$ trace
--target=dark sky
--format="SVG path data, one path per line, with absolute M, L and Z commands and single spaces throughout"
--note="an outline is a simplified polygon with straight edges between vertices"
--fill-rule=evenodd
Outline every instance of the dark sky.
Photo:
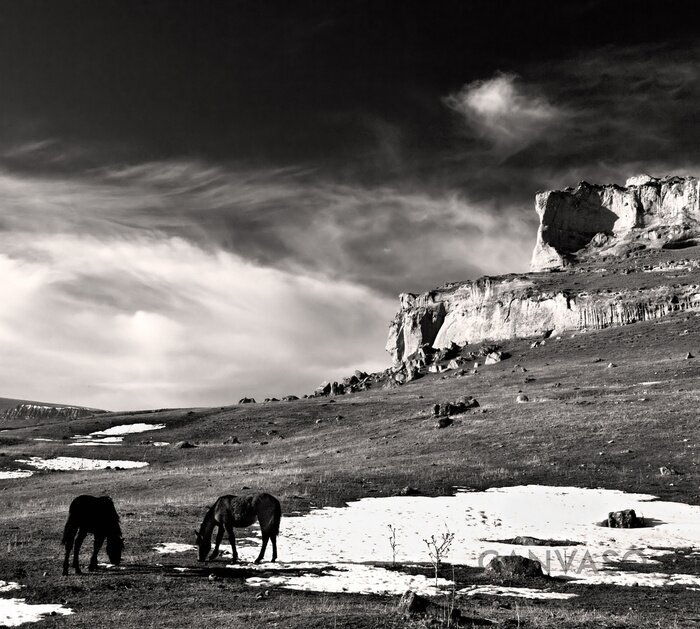
M 9 395 L 114 406 L 222 402 L 255 392 L 305 387 L 358 366 L 382 366 L 382 340 L 399 292 L 426 290 L 445 282 L 526 269 L 537 225 L 532 203 L 536 190 L 574 185 L 580 180 L 621 183 L 633 174 L 697 174 L 700 139 L 695 121 L 700 103 L 700 46 L 692 2 L 511 2 L 251 1 L 7 0 L 0 5 L 0 276 L 17 310 L 0 314 L 0 347 L 16 371 L 42 369 L 46 390 L 13 375 Z M 304 367 L 290 377 L 284 362 L 307 352 Z M 259 308 L 291 320 L 262 324 Z M 203 367 L 225 361 L 230 374 Z

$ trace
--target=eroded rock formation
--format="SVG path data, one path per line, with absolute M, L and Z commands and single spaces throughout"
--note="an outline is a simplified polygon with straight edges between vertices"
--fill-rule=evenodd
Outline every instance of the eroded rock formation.
M 602 254 L 622 255 L 638 248 L 680 247 L 697 244 L 696 240 L 700 235 L 700 222 L 699 181 L 693 177 L 667 177 L 659 179 L 643 175 L 629 178 L 624 187 L 613 185 L 597 185 L 581 182 L 574 188 L 536 194 L 535 208 L 541 220 L 530 268 L 535 271 L 561 267 L 571 263 Z
M 700 243 L 699 181 L 694 178 L 668 177 L 661 179 L 641 176 L 629 179 L 626 186 L 580 184 L 575 188 L 538 194 L 536 204 L 541 223 L 532 260 L 533 269 L 559 271 L 483 278 L 478 280 L 449 284 L 423 294 L 401 294 L 400 309 L 392 322 L 386 347 L 393 357 L 395 366 L 421 364 L 427 351 L 444 350 L 469 344 L 621 325 L 662 317 L 674 311 L 700 308 L 700 249 L 687 249 Z

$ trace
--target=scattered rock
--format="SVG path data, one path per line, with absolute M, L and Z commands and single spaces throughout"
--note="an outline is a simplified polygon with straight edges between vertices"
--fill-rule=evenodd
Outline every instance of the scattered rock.
M 659 472 L 661 476 L 670 476 L 678 475 L 682 474 L 673 468 L 663 466 L 659 468 Z
M 485 364 L 488 365 L 494 364 L 502 361 L 504 357 L 504 353 L 500 351 L 494 351 L 487 354 L 485 358 Z
M 175 444 L 175 448 L 180 449 L 187 449 L 196 448 L 197 446 L 187 441 L 180 441 Z
M 445 621 L 448 614 L 448 609 L 442 605 L 434 603 L 430 600 L 411 591 L 406 591 L 402 596 L 397 607 L 398 614 L 406 618 L 411 618 L 412 616 L 419 615 L 427 616 L 440 621 Z M 451 626 L 463 624 L 462 614 L 460 608 L 453 608 L 449 614 L 449 622 Z
M 282 398 L 283 400 L 288 402 L 293 401 L 299 400 L 299 397 L 295 395 L 289 395 Z
M 614 368 L 618 366 L 615 363 L 611 362 L 607 365 L 607 368 Z
M 521 393 L 517 396 L 516 401 L 518 403 L 525 403 L 529 402 L 529 397 L 526 395 Z
M 692 353 L 688 352 L 685 357 L 686 360 L 693 359 L 694 357 L 694 355 Z
M 405 486 L 398 491 L 396 495 L 403 496 L 412 496 L 421 495 L 420 490 L 414 487 L 409 486 Z
M 432 414 L 437 417 L 445 417 L 463 413 L 470 409 L 479 407 L 478 401 L 474 398 L 470 396 L 460 398 L 457 402 L 446 402 L 439 404 L 435 404 L 432 411 Z
M 612 528 L 640 528 L 644 526 L 644 523 L 642 519 L 638 518 L 634 509 L 628 509 L 614 512 L 610 512 L 607 519 L 601 523 L 601 526 L 606 526 Z
M 396 383 L 399 384 L 403 384 L 407 381 L 407 377 L 405 373 L 403 372 L 399 372 L 395 374 L 394 374 L 393 378 Z
M 539 577 L 544 576 L 540 562 L 529 558 L 517 555 L 506 555 L 494 557 L 485 568 L 484 573 L 491 576 L 495 576 L 504 579 Z
M 233 444 L 239 444 L 241 443 L 238 437 L 236 436 L 232 436 L 228 438 L 223 442 L 224 445 Z
M 447 417 L 440 417 L 437 422 L 436 425 L 437 428 L 444 428 L 448 427 L 452 425 L 453 421 L 451 418 Z
M 240 399 L 238 403 L 241 404 L 256 403 L 256 401 L 254 398 L 244 397 L 245 398 Z

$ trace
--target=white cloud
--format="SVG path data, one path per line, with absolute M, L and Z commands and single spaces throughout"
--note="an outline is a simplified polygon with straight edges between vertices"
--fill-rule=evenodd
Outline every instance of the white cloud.
M 131 241 L 66 235 L 25 239 L 19 244 L 32 256 L 44 262 L 22 263 L 0 255 L 0 268 L 7 303 L 21 306 L 0 311 L 3 353 L 0 375 L 7 396 L 14 391 L 23 397 L 111 408 L 130 408 L 231 403 L 244 395 L 279 395 L 308 392 L 325 377 L 346 375 L 356 368 L 379 369 L 388 362 L 381 347 L 394 303 L 363 287 L 256 267 L 227 252 L 210 253 L 181 239 L 146 237 Z M 74 293 L 72 289 L 90 279 L 100 281 L 103 293 Z M 104 298 L 109 292 L 129 290 L 133 309 L 125 309 L 118 299 Z M 171 297 L 153 303 L 148 296 L 152 290 Z
M 479 135 L 487 138 L 499 149 L 508 151 L 517 150 L 529 144 L 537 138 L 556 121 L 564 116 L 564 112 L 547 101 L 543 96 L 528 93 L 514 74 L 498 74 L 494 78 L 472 82 L 463 86 L 460 91 L 445 98 L 445 103 L 452 109 L 462 115 L 469 126 Z

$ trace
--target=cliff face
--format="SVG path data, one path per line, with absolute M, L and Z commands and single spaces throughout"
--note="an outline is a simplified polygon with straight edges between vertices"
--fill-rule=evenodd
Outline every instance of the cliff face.
M 576 187 L 558 191 L 547 191 L 536 195 L 535 209 L 541 219 L 531 263 L 531 270 L 536 271 L 562 267 L 567 264 L 602 255 L 623 255 L 632 250 L 640 248 L 679 247 L 690 244 L 697 244 L 694 239 L 700 236 L 700 182 L 692 177 L 669 177 L 658 179 L 646 176 L 637 176 L 627 180 L 625 187 L 613 185 L 593 185 L 583 182 Z
M 422 353 L 419 349 L 441 349 L 475 343 L 621 325 L 662 317 L 673 311 L 700 308 L 700 250 L 695 239 L 700 236 L 699 184 L 695 178 L 661 178 L 637 177 L 628 180 L 626 187 L 579 184 L 576 188 L 537 194 L 536 206 L 541 222 L 532 261 L 533 270 L 563 268 L 555 273 L 537 273 L 489 278 L 448 285 L 421 295 L 402 294 L 400 309 L 391 324 L 387 346 L 396 366 L 404 364 Z

